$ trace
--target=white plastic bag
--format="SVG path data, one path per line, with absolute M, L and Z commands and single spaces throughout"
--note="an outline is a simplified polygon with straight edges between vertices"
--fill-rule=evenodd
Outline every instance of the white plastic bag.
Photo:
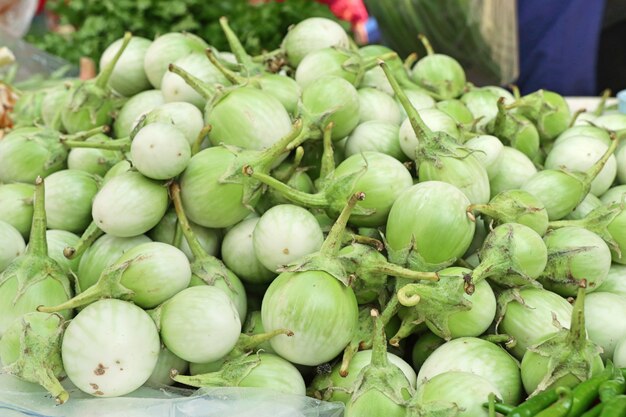
M 0 0 L 0 26 L 4 28 L 7 32 L 17 37 L 22 37 L 28 32 L 33 17 L 37 8 L 37 0 Z
M 0 376 L 0 416 L 5 417 L 340 417 L 343 412 L 343 404 L 323 402 L 304 396 L 282 394 L 274 391 L 252 388 L 206 388 L 194 392 L 174 389 L 160 390 L 143 387 L 125 397 L 109 398 L 95 398 L 78 390 L 65 380 L 63 384 L 71 395 L 68 402 L 59 406 L 54 406 L 54 400 L 38 385 L 24 382 L 12 376 L 4 374 Z

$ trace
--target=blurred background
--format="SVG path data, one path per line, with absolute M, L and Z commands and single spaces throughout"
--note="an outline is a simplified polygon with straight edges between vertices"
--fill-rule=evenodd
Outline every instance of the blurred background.
M 277 48 L 290 25 L 311 16 L 320 16 L 336 19 L 351 33 L 357 44 L 383 43 L 405 57 L 414 52 L 420 56 L 425 52 L 417 38 L 420 32 L 428 37 L 437 52 L 448 54 L 459 60 L 466 70 L 470 81 L 478 85 L 494 84 L 505 86 L 515 82 L 524 94 L 543 87 L 568 96 L 594 96 L 609 87 L 614 93 L 626 87 L 626 0 L 366 0 L 63 0 L 0 0 L 0 43 L 22 51 L 19 62 L 32 55 L 30 44 L 48 53 L 37 58 L 58 67 L 57 56 L 75 66 L 84 57 L 97 59 L 105 48 L 127 30 L 149 39 L 169 31 L 189 31 L 202 37 L 221 50 L 228 46 L 216 19 L 228 15 L 231 26 L 241 37 L 245 47 L 253 54 Z M 17 38 L 29 43 L 25 46 Z

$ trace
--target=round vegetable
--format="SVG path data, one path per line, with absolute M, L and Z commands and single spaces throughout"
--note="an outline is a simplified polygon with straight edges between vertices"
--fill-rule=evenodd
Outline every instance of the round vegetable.
M 187 166 L 191 157 L 191 147 L 185 135 L 178 129 L 170 124 L 156 122 L 147 125 L 140 129 L 134 137 L 132 141 L 130 151 L 133 164 L 139 172 L 149 178 L 159 180 L 163 180 L 175 177 L 183 171 Z
M 502 395 L 496 385 L 488 379 L 479 375 L 467 372 L 448 371 L 437 375 L 430 379 L 420 386 L 416 395 L 419 402 L 426 404 L 440 402 L 449 403 L 452 409 L 454 404 L 460 410 L 456 415 L 460 417 L 488 417 L 488 412 L 482 405 L 490 395 L 488 394 L 494 394 L 497 398 L 502 399 Z
M 330 19 L 313 17 L 303 20 L 291 28 L 283 40 L 282 44 L 282 48 L 285 52 L 290 65 L 297 67 L 298 65 L 307 54 L 320 49 L 334 46 L 346 48 L 349 46 L 349 39 L 346 33 L 340 25 Z
M 136 236 L 144 233 L 156 226 L 167 210 L 168 202 L 167 188 L 156 181 L 147 178 L 138 172 L 128 171 L 112 178 L 104 184 L 93 200 L 92 215 L 97 226 L 107 233 L 119 237 L 127 237 Z
M 265 330 L 270 331 L 279 328 L 286 328 L 294 332 L 293 337 L 278 336 L 269 342 L 276 353 L 293 363 L 305 365 L 318 365 L 330 360 L 339 354 L 349 342 L 356 328 L 358 311 L 356 298 L 352 290 L 324 271 L 307 271 L 305 272 L 283 272 L 271 283 L 263 298 L 262 309 L 262 319 Z
M 109 84 L 112 89 L 123 96 L 130 97 L 150 88 L 150 83 L 144 70 L 144 61 L 146 53 L 151 44 L 151 40 L 135 36 L 131 40 L 121 57 L 117 62 L 109 80 Z M 123 39 L 118 39 L 108 46 L 102 54 L 100 58 L 100 68 L 103 69 L 109 64 L 123 43 Z
M 606 243 L 596 234 L 580 227 L 571 226 L 549 231 L 544 239 L 548 252 L 548 262 L 544 271 L 539 280 L 546 288 L 564 296 L 575 296 L 579 280 L 584 279 L 588 282 L 586 292 L 593 292 L 606 279 L 611 263 L 611 252 Z
M 453 58 L 447 55 L 439 54 L 435 54 L 427 39 L 423 36 L 419 37 L 426 49 L 427 55 L 420 59 L 412 69 L 411 76 L 414 81 L 423 88 L 431 92 L 441 99 L 450 99 L 460 96 L 465 86 L 466 78 L 464 70 L 458 62 Z
M 610 293 L 602 292 L 596 292 L 587 295 L 585 306 L 585 323 L 589 338 L 600 346 L 604 350 L 601 354 L 603 359 L 612 358 L 617 344 L 621 340 L 626 336 L 626 322 L 615 318 L 622 317 L 626 314 L 626 299 L 622 296 Z
M 80 234 L 87 228 L 91 221 L 92 202 L 98 190 L 98 180 L 92 175 L 80 170 L 62 170 L 49 175 L 46 179 L 46 211 L 48 227 L 52 229 L 58 229 Z
M 391 262 L 407 265 L 417 270 L 430 270 L 436 265 L 448 265 L 464 254 L 472 241 L 475 225 L 467 216 L 466 209 L 469 204 L 467 197 L 456 187 L 447 183 L 438 181 L 426 181 L 408 188 L 397 198 L 390 210 L 386 231 L 386 238 Z
M 164 34 L 156 38 L 150 45 L 145 53 L 144 62 L 144 70 L 150 82 L 155 89 L 161 89 L 162 78 L 168 69 L 168 65 L 182 57 L 189 55 L 194 52 L 201 53 L 209 46 L 200 38 L 190 33 L 177 33 L 173 32 Z
M 226 355 L 235 346 L 241 330 L 241 322 L 236 308 L 234 304 L 224 291 L 212 286 L 195 286 L 183 290 L 167 301 L 156 310 L 162 340 L 166 347 L 180 358 L 190 362 L 196 362 L 201 363 L 215 361 Z
M 254 249 L 253 238 L 253 232 L 260 218 L 254 217 L 242 221 L 231 228 L 226 233 L 222 242 L 221 251 L 222 259 L 226 266 L 230 269 L 244 281 L 253 284 L 258 283 L 260 284 L 269 282 L 277 275 L 265 267 L 256 256 Z
M 25 251 L 26 246 L 23 238 L 17 229 L 8 223 L 0 220 L 0 273 L 10 264 L 12 260 L 21 255 Z
M 450 371 L 467 372 L 485 378 L 500 392 L 503 402 L 507 404 L 517 404 L 522 395 L 522 386 L 519 367 L 515 359 L 500 347 L 486 340 L 468 337 L 462 337 L 448 342 L 441 346 L 426 359 L 419 372 L 417 381 L 418 387 L 437 376 Z
M 253 232 L 253 244 L 256 257 L 264 267 L 276 273 L 280 267 L 320 249 L 323 242 L 323 234 L 318 222 L 312 214 L 301 207 L 288 204 L 274 206 L 261 216 Z
M 164 98 L 160 90 L 148 90 L 137 94 L 128 99 L 120 110 L 114 122 L 114 133 L 116 138 L 122 138 L 130 135 L 137 122 L 141 116 L 148 113 L 157 107 L 164 103 Z
M 148 314 L 133 304 L 120 300 L 108 299 L 98 301 L 84 308 L 70 323 L 63 336 L 62 348 L 63 366 L 69 379 L 81 390 L 91 395 L 103 397 L 121 396 L 130 393 L 145 383 L 152 373 L 157 363 L 159 352 L 159 337 L 156 326 Z

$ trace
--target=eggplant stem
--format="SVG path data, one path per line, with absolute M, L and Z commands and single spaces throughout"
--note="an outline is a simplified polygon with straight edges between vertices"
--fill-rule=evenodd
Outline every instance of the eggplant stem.
M 181 77 L 186 83 L 203 97 L 207 100 L 211 99 L 216 93 L 216 89 L 212 86 L 204 82 L 190 73 L 186 71 L 180 67 L 174 64 L 169 64 L 168 70 Z
M 118 265 L 112 265 L 105 269 L 95 284 L 89 287 L 79 294 L 63 303 L 53 306 L 39 306 L 36 310 L 46 313 L 53 313 L 65 310 L 69 310 L 83 306 L 105 298 L 111 298 L 125 300 L 130 300 L 135 293 L 121 284 L 122 275 L 133 262 L 130 260 Z
M 173 202 L 179 225 L 196 260 L 204 259 L 208 257 L 208 255 L 202 246 L 190 225 L 183 208 L 180 193 L 180 187 L 178 183 L 173 180 L 169 187 L 170 197 Z
M 53 396 L 57 405 L 64 404 L 69 398 L 69 394 L 61 384 L 55 375 L 53 371 L 43 364 L 36 371 L 37 382 Z
M 515 346 L 516 342 L 514 338 L 509 335 L 505 334 L 489 334 L 491 335 L 486 335 L 481 337 L 481 339 L 488 341 L 495 344 L 504 343 L 507 347 L 511 348 Z
M 212 129 L 212 125 L 207 125 L 202 128 L 193 144 L 192 143 L 191 152 L 192 156 L 200 152 L 202 144 Z
M 68 247 L 64 248 L 63 252 L 64 256 L 68 259 L 73 259 L 83 254 L 87 248 L 89 248 L 94 241 L 104 234 L 104 232 L 97 225 L 93 220 L 82 235 L 78 243 L 75 247 Z
M 38 176 L 35 181 L 35 187 L 33 207 L 34 207 L 29 243 L 25 254 L 33 255 L 41 257 L 48 256 L 48 248 L 46 236 L 47 224 L 45 205 L 45 187 L 43 178 Z
M 111 139 L 90 142 L 82 141 L 66 140 L 61 141 L 66 147 L 73 148 L 78 148 L 99 149 L 116 151 L 129 152 L 131 145 L 130 138 L 125 138 L 121 139 L 109 140 Z
M 132 36 L 131 32 L 126 32 L 124 35 L 122 44 L 112 59 L 96 78 L 95 83 L 96 86 L 104 90 L 106 87 L 117 63 L 131 40 Z
M 62 135 L 60 139 L 62 143 L 66 141 L 83 141 L 91 137 L 100 133 L 107 133 L 110 131 L 110 127 L 107 125 L 103 125 L 86 131 L 78 132 L 74 134 L 66 135 Z
M 269 168 L 281 154 L 288 152 L 299 146 L 308 139 L 309 130 L 308 126 L 304 126 L 302 119 L 296 119 L 293 123 L 292 128 L 289 133 L 281 138 L 269 147 L 261 151 L 257 159 L 250 165 L 259 166 L 265 169 Z
M 356 243 L 369 246 L 375 248 L 378 252 L 382 252 L 384 249 L 384 244 L 380 240 L 367 236 L 356 234 L 349 234 L 349 241 L 352 243 Z
M 280 193 L 284 197 L 293 202 L 312 208 L 326 208 L 329 204 L 329 203 L 324 193 L 309 194 L 305 192 L 295 189 L 286 184 L 279 181 L 270 175 L 256 171 L 250 165 L 246 165 L 242 169 L 243 174 L 253 178 L 269 186 Z
M 334 126 L 334 122 L 330 122 L 323 128 L 323 152 L 321 160 L 321 165 L 319 179 L 326 179 L 335 168 L 334 151 L 332 143 L 332 130 Z
M 244 85 L 248 80 L 235 72 L 225 67 L 216 57 L 214 52 L 211 48 L 207 48 L 205 53 L 211 63 L 217 69 L 225 76 L 228 81 L 235 85 Z
M 412 67 L 418 59 L 418 55 L 416 52 L 412 52 L 412 53 L 408 55 L 406 59 L 404 60 L 403 64 L 406 70 L 411 70 Z
M 404 278 L 412 280 L 425 280 L 434 282 L 439 281 L 440 277 L 437 272 L 424 272 L 416 271 L 396 265 L 392 263 L 388 262 L 383 262 L 385 263 L 378 264 L 371 268 L 375 272 L 391 276 Z
M 417 305 L 421 301 L 421 297 L 417 289 L 420 288 L 417 284 L 409 284 L 405 285 L 397 291 L 397 296 L 399 303 L 406 307 L 412 307 Z
M 355 354 L 359 350 L 358 344 L 351 341 L 345 349 L 343 353 L 342 360 L 340 367 L 339 374 L 342 377 L 347 377 L 349 374 L 349 367 L 352 360 Z
M 433 55 L 434 53 L 434 49 L 433 49 L 431 44 L 427 37 L 422 33 L 420 33 L 419 35 L 418 33 L 418 38 L 424 47 L 427 53 L 427 55 Z
M 585 182 L 589 185 L 593 181 L 604 167 L 606 163 L 613 154 L 617 147 L 619 143 L 619 139 L 614 132 L 610 132 L 611 144 L 603 155 L 585 174 Z
M 389 340 L 389 344 L 393 346 L 398 347 L 401 340 L 402 340 L 413 334 L 417 326 L 417 324 L 423 321 L 414 320 L 419 318 L 419 314 L 417 313 L 415 309 L 411 309 L 407 317 L 402 320 L 400 327 L 394 336 Z
M 396 294 L 394 294 L 387 303 L 384 308 L 380 316 L 383 323 L 386 326 L 389 322 L 397 313 L 400 306 L 399 301 Z
M 384 61 L 379 60 L 379 65 L 383 70 L 391 86 L 407 115 L 419 141 L 428 142 L 433 132 L 425 123 L 406 95 L 402 88 L 401 88 L 392 72 L 388 66 Z
M 606 102 L 609 97 L 610 97 L 612 93 L 611 89 L 606 88 L 608 89 L 603 90 L 600 100 L 593 114 L 596 116 L 601 116 L 604 111 L 606 106 Z
M 323 254 L 332 256 L 337 254 L 341 246 L 342 238 L 348 221 L 352 211 L 358 202 L 365 200 L 365 193 L 361 192 L 356 192 L 348 199 L 347 203 L 341 212 L 339 216 L 331 228 L 319 252 Z
M 370 312 L 372 320 L 374 321 L 374 330 L 372 348 L 371 365 L 380 368 L 385 368 L 388 366 L 387 343 L 384 326 L 380 319 L 378 310 L 373 308 Z
M 230 47 L 231 51 L 235 56 L 238 62 L 248 71 L 249 71 L 255 68 L 255 64 L 252 59 L 252 58 L 245 50 L 238 37 L 230 27 L 228 23 L 228 18 L 224 16 L 219 18 L 219 23 L 226 37 Z
M 241 334 L 238 342 L 235 348 L 238 352 L 236 356 L 247 353 L 254 350 L 258 346 L 262 343 L 270 340 L 276 336 L 280 335 L 284 335 L 291 338 L 294 334 L 291 330 L 281 328 L 268 332 L 251 335 L 248 335 L 243 333 Z M 227 354 L 228 357 L 232 357 L 231 354 Z
M 580 279 L 579 285 L 576 299 L 573 308 L 571 319 L 570 327 L 567 338 L 568 338 L 569 345 L 573 346 L 580 350 L 584 347 L 587 340 L 587 336 L 585 328 L 585 320 L 584 307 L 587 284 L 587 279 Z
M 177 216 L 175 223 L 174 236 L 173 234 L 171 245 L 175 247 L 180 248 L 182 243 L 182 239 L 184 238 L 184 234 Z
M 574 126 L 576 121 L 581 114 L 586 112 L 586 109 L 582 108 L 577 110 L 576 111 L 572 116 L 572 118 L 569 124 L 569 126 L 570 128 Z

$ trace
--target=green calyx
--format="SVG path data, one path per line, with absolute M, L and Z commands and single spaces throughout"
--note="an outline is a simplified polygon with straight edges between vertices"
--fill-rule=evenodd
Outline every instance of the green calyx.
M 353 288 L 358 301 L 361 303 L 374 301 L 386 284 L 389 276 L 405 278 L 408 280 L 439 280 L 438 274 L 434 272 L 420 272 L 411 270 L 388 262 L 384 256 L 377 250 L 367 245 L 354 243 L 349 246 L 342 248 L 338 256 L 346 271 L 354 277 L 353 282 Z
M 37 176 L 45 177 L 50 174 L 65 168 L 68 152 L 59 142 L 62 133 L 50 128 L 23 128 L 14 130 L 3 138 L 2 142 L 3 154 L 0 158 L 0 162 L 3 166 L 5 172 L 2 179 L 5 182 L 33 182 Z M 27 150 L 30 155 L 23 155 Z
M 468 213 L 478 212 L 487 216 L 493 221 L 495 226 L 507 223 L 518 223 L 529 227 L 543 237 L 548 227 L 548 214 L 543 204 L 538 199 L 528 192 L 521 190 L 507 190 L 497 194 L 486 204 L 476 204 L 470 205 L 467 209 Z
M 335 168 L 332 148 L 331 133 L 333 125 L 331 121 L 325 128 L 323 133 L 324 151 L 321 158 L 321 164 L 320 177 L 316 184 L 319 191 L 313 195 L 296 189 L 282 182 L 270 175 L 267 170 L 263 172 L 248 167 L 244 167 L 245 174 L 260 182 L 269 186 L 287 200 L 306 207 L 324 209 L 332 219 L 339 216 L 344 208 L 346 200 L 356 191 L 358 181 L 367 170 L 367 163 L 361 169 L 339 176 L 334 175 Z M 351 214 L 365 216 L 373 213 L 372 209 L 366 209 L 358 205 L 352 209 Z M 304 127 L 304 132 L 310 132 L 311 128 Z M 291 143 L 289 147 L 293 149 L 296 143 Z
M 538 279 L 547 287 L 567 286 L 568 287 L 578 285 L 578 280 L 572 275 L 573 262 L 577 256 L 595 250 L 596 246 L 578 246 L 567 248 L 558 248 L 555 250 L 548 249 L 548 261 L 545 270 Z
M 575 226 L 584 228 L 596 234 L 602 238 L 613 251 L 621 257 L 621 250 L 618 244 L 609 231 L 608 228 L 615 218 L 621 214 L 624 210 L 624 203 L 614 203 L 609 205 L 601 205 L 592 210 L 585 218 L 578 220 L 568 220 L 554 221 L 549 223 L 549 229 L 556 229 L 564 227 Z
M 49 257 L 46 236 L 46 230 L 47 226 L 45 208 L 45 188 L 43 179 L 38 177 L 35 184 L 34 204 L 34 211 L 28 248 L 24 254 L 14 259 L 0 275 L 0 288 L 10 280 L 16 280 L 17 284 L 13 301 L 14 305 L 32 286 L 48 280 L 55 281 L 62 287 L 67 298 L 71 297 L 70 283 L 62 268 L 56 261 Z
M 376 392 L 374 398 L 379 398 L 383 399 L 400 408 L 404 408 L 406 400 L 413 395 L 411 386 L 403 372 L 396 366 L 390 364 L 387 355 L 387 340 L 385 335 L 384 326 L 380 318 L 377 310 L 371 309 L 371 315 L 374 325 L 371 363 L 362 369 L 355 383 L 353 393 L 346 409 L 346 416 L 354 416 L 351 410 L 359 409 L 358 402 L 363 401 L 368 402 L 368 397 L 372 392 Z
M 529 347 L 528 351 L 548 359 L 548 369 L 544 377 L 540 382 L 535 392 L 543 391 L 564 376 L 572 375 L 580 381 L 585 381 L 591 377 L 593 363 L 598 359 L 602 348 L 587 338 L 584 316 L 584 306 L 586 281 L 581 279 L 572 315 L 570 329 L 562 329 L 546 340 L 538 344 Z
M 279 157 L 295 148 L 308 139 L 308 130 L 303 128 L 302 120 L 296 119 L 293 124 L 292 130 L 287 134 L 271 146 L 261 151 L 242 150 L 235 147 L 223 145 L 222 146 L 237 156 L 229 168 L 220 179 L 220 182 L 225 184 L 230 183 L 243 185 L 244 189 L 243 201 L 244 205 L 252 201 L 257 200 L 260 195 L 262 183 L 254 174 L 261 176 L 267 176 L 272 166 Z
M 264 343 L 279 335 L 285 335 L 289 337 L 293 336 L 293 332 L 286 329 L 277 329 L 270 332 L 266 332 L 249 335 L 244 333 L 241 334 L 234 348 L 224 358 L 225 361 L 231 360 L 257 351 L 259 346 Z
M 98 238 L 105 233 L 98 227 L 96 222 L 92 221 L 85 231 L 83 233 L 80 239 L 77 244 L 73 247 L 66 247 L 63 252 L 64 256 L 68 259 L 74 259 L 82 255 Z
M 571 117 L 569 107 L 563 97 L 553 92 L 542 89 L 517 99 L 513 105 L 519 113 L 531 120 L 536 126 L 542 141 L 544 142 L 553 140 L 569 126 Z
M 293 263 L 279 270 L 279 272 L 323 271 L 328 273 L 346 286 L 351 286 L 350 277 L 343 266 L 337 255 L 341 247 L 346 226 L 353 209 L 358 201 L 362 201 L 365 197 L 365 193 L 357 192 L 350 197 L 342 211 L 332 227 L 319 251 L 310 255 L 305 256 Z
M 406 404 L 406 417 L 458 417 L 461 411 L 456 403 L 445 403 L 439 402 L 423 403 L 417 399 L 419 397 L 415 396 Z
M 424 325 L 425 319 L 423 311 L 413 307 L 406 307 L 400 304 L 397 296 L 393 296 L 385 308 L 384 313 L 386 313 L 388 309 L 395 308 L 401 320 L 400 326 L 394 335 L 389 340 L 389 344 L 395 347 L 399 347 L 402 340 L 407 338 L 418 330 L 420 325 Z
M 253 369 L 260 365 L 261 360 L 257 354 L 248 354 L 225 362 L 222 366 L 219 371 L 192 376 L 180 375 L 177 370 L 172 369 L 169 376 L 175 381 L 189 386 L 198 387 L 226 387 L 224 386 L 236 387 L 240 386 L 242 381 L 248 376 Z
M 121 107 L 124 102 L 120 99 L 115 97 L 108 86 L 108 82 L 119 59 L 130 42 L 132 36 L 128 31 L 124 37 L 121 45 L 114 57 L 109 63 L 98 75 L 95 79 L 83 82 L 71 87 L 67 99 L 65 106 L 65 110 L 61 113 L 61 119 L 66 131 L 73 133 L 90 129 L 100 125 L 108 124 L 112 119 L 112 115 L 115 110 Z
M 79 294 L 65 302 L 55 306 L 39 306 L 38 311 L 47 313 L 51 313 L 81 307 L 104 298 L 112 298 L 129 301 L 132 300 L 135 293 L 127 288 L 121 283 L 125 271 L 136 261 L 141 261 L 140 256 L 120 264 L 116 263 L 105 269 L 96 283 Z
M 472 302 L 466 299 L 464 295 L 473 293 L 473 286 L 466 277 L 453 276 L 441 276 L 437 282 L 428 282 L 412 283 L 404 285 L 398 289 L 397 294 L 399 303 L 416 311 L 424 322 L 431 324 L 444 339 L 448 340 L 452 337 L 449 325 L 450 316 L 457 312 L 471 310 Z
M 187 241 L 195 260 L 191 264 L 192 276 L 197 278 L 208 285 L 214 285 L 217 280 L 223 280 L 231 291 L 236 292 L 236 291 L 230 280 L 230 272 L 226 266 L 217 258 L 208 254 L 201 245 L 190 224 L 184 211 L 180 195 L 180 185 L 176 182 L 171 182 L 169 190 L 171 199 L 175 209 L 178 220 L 178 224 L 182 233 Z
M 374 322 L 371 317 L 372 306 L 368 305 L 360 306 L 358 322 L 359 324 L 354 336 L 345 349 L 342 358 L 339 374 L 343 377 L 347 376 L 349 367 L 353 357 L 357 352 L 362 350 L 371 349 L 373 344 L 373 336 L 375 332 Z M 395 313 L 388 309 L 379 316 L 378 321 L 380 321 L 383 327 L 387 325 Z
M 7 330 L 0 341 L 0 357 L 5 366 L 2 371 L 20 378 L 26 381 L 39 384 L 44 388 L 54 397 L 57 404 L 64 404 L 69 398 L 69 394 L 61 385 L 58 378 L 64 374 L 61 353 L 61 342 L 65 324 L 62 317 L 55 314 L 51 315 L 42 313 L 32 312 L 25 315 L 20 319 L 15 321 Z
M 425 260 L 423 256 L 421 255 L 413 236 L 411 243 L 405 247 L 398 249 L 390 248 L 385 239 L 385 245 L 388 255 L 389 261 L 394 264 L 403 266 L 411 270 L 418 271 L 427 271 L 429 272 L 441 270 L 453 264 L 457 259 L 452 259 L 448 261 L 440 263 L 431 263 Z
M 505 98 L 501 96 L 498 102 L 498 115 L 487 126 L 488 132 L 508 143 L 512 147 L 519 150 L 536 163 L 539 163 L 541 158 L 539 133 L 533 123 L 528 119 L 522 115 L 511 112 L 504 103 Z
M 547 251 L 542 244 L 541 237 L 532 230 L 525 229 L 536 236 L 530 236 L 520 229 L 526 227 L 515 223 L 505 223 L 492 230 L 485 240 L 479 253 L 480 263 L 469 275 L 471 279 L 470 285 L 474 285 L 482 279 L 489 278 L 500 286 L 509 287 L 516 287 L 528 285 L 541 287 L 536 278 L 544 269 L 546 261 Z M 531 263 L 534 265 L 522 265 L 522 261 L 527 264 Z M 531 242 L 532 237 L 536 237 L 535 242 Z
M 395 78 L 395 77 L 385 62 L 381 61 L 378 63 L 382 68 L 397 97 L 408 116 L 409 120 L 419 142 L 419 146 L 417 154 L 417 159 L 420 163 L 424 161 L 430 161 L 437 167 L 441 166 L 440 158 L 450 157 L 460 159 L 464 159 L 472 153 L 463 146 L 458 144 L 454 138 L 443 132 L 434 132 L 428 128 L 419 114 L 413 106 Z
M 526 306 L 525 301 L 521 295 L 520 291 L 525 288 L 533 288 L 536 286 L 532 285 L 531 286 L 527 286 L 507 288 L 498 293 L 496 300 L 497 302 L 496 315 L 495 322 L 495 326 L 496 332 L 499 325 L 502 321 L 506 313 L 509 304 L 515 301 L 521 305 Z M 561 327 L 560 323 L 556 323 L 558 328 Z

